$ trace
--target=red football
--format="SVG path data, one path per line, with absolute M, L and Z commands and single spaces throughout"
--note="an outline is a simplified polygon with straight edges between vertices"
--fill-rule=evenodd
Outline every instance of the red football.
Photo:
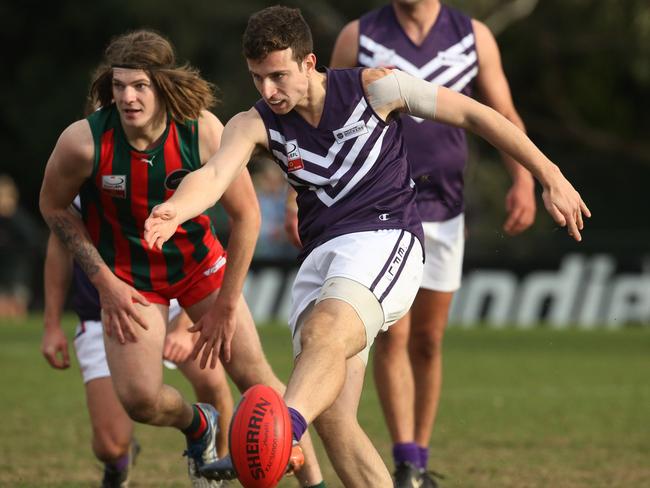
M 292 427 L 288 410 L 280 394 L 270 387 L 263 385 L 256 385 L 245 391 L 232 418 L 229 436 L 229 447 L 232 460 L 240 482 L 246 488 L 271 488 L 277 485 L 285 473 L 292 448 Z

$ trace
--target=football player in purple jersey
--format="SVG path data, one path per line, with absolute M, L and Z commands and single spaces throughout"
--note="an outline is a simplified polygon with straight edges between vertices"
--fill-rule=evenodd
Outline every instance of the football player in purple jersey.
M 314 422 L 336 471 L 346 487 L 392 488 L 391 473 L 358 423 L 357 413 L 368 351 L 378 333 L 388 328 L 407 312 L 422 282 L 423 238 L 421 222 L 415 206 L 415 184 L 411 177 L 398 117 L 401 112 L 471 130 L 520 162 L 541 182 L 546 210 L 578 241 L 588 209 L 578 193 L 559 170 L 516 126 L 492 109 L 454 91 L 414 77 L 399 70 L 363 68 L 317 71 L 310 30 L 298 10 L 274 5 L 251 15 L 243 39 L 244 53 L 251 78 L 262 98 L 252 108 L 233 116 L 224 129 L 221 147 L 202 168 L 186 176 L 173 196 L 154 209 L 145 223 L 144 237 L 149 246 L 161 249 L 179 225 L 215 204 L 257 151 L 267 151 L 284 171 L 297 194 L 302 263 L 293 288 L 293 303 L 290 315 L 295 361 L 284 398 L 291 414 L 294 439 L 300 439 L 309 423 Z M 203 320 L 194 326 L 201 334 L 194 351 L 205 362 L 226 352 L 235 328 Z
M 427 471 L 429 444 L 439 403 L 442 380 L 442 341 L 454 292 L 460 287 L 465 240 L 463 175 L 468 157 L 465 130 L 406 115 L 402 119 L 411 170 L 418 189 L 417 202 L 425 233 L 425 269 L 422 284 L 409 313 L 376 341 L 374 361 L 375 383 L 392 439 L 396 485 L 412 487 L 412 479 L 424 481 L 423 487 L 435 486 L 435 481 Z M 389 4 L 372 11 L 346 25 L 338 36 L 330 64 L 334 68 L 390 66 L 480 100 L 497 111 L 522 130 L 524 125 L 515 108 L 494 37 L 486 25 L 436 0 L 393 0 Z M 533 223 L 536 209 L 533 176 L 505 152 L 501 152 L 503 160 L 512 178 L 512 185 L 506 196 L 505 207 L 508 215 L 502 229 L 509 235 L 519 234 Z M 287 216 L 292 218 L 289 206 Z

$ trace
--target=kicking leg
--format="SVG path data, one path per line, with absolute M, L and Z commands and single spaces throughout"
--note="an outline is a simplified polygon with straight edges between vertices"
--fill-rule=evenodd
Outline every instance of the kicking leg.
M 240 297 L 237 312 L 237 328 L 231 344 L 231 361 L 223 366 L 241 392 L 256 384 L 264 384 L 270 386 L 282 394 L 285 390 L 285 385 L 280 381 L 272 370 L 263 352 L 262 347 L 253 318 L 244 299 Z M 302 468 L 295 473 L 302 486 L 316 486 L 322 481 L 322 474 L 316 456 L 310 436 L 306 435 L 301 439 L 300 444 L 304 454 L 305 462 Z M 205 312 L 216 296 L 217 291 L 186 310 L 193 321 L 197 321 Z
M 317 303 L 309 313 L 300 329 L 300 351 L 284 397 L 287 405 L 302 415 L 308 424 L 337 404 L 318 427 L 319 433 L 327 431 L 325 426 L 331 424 L 337 435 L 328 435 L 330 458 L 347 486 L 392 486 L 390 475 L 378 454 L 356 420 L 356 411 L 363 382 L 364 365 L 362 360 L 354 356 L 366 347 L 366 330 L 358 314 L 350 304 L 338 299 L 326 299 Z M 362 458 L 361 467 L 353 466 Z M 338 414 L 344 415 L 340 420 L 335 419 Z M 361 480 L 371 480 L 369 484 Z M 335 453 L 336 448 L 341 452 Z
M 334 403 L 317 418 L 314 424 L 324 444 L 330 459 L 338 475 L 346 487 L 393 487 L 390 475 L 377 451 L 359 424 L 357 418 L 357 412 L 364 379 L 365 366 L 363 362 L 357 355 L 347 360 L 346 380 L 340 394 Z

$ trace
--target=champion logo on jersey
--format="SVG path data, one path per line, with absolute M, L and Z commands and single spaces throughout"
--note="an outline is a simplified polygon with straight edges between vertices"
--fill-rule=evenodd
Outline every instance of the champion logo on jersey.
M 108 194 L 113 197 L 122 198 L 126 198 L 126 182 L 127 180 L 126 175 L 102 175 L 102 189 Z
M 360 119 L 360 121 L 348 125 L 333 132 L 336 142 L 340 144 L 350 139 L 355 138 L 361 135 L 368 133 L 368 129 L 364 121 Z
M 300 151 L 296 139 L 285 142 L 285 148 L 287 156 L 287 172 L 293 172 L 304 168 L 304 163 L 301 157 Z

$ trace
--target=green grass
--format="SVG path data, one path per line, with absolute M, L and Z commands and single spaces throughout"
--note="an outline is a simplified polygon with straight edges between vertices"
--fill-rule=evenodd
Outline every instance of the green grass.
M 442 487 L 591 487 L 650 487 L 650 328 L 615 331 L 555 331 L 542 328 L 529 331 L 450 328 L 445 340 L 445 381 L 439 415 L 431 445 L 432 467 L 446 475 Z M 69 372 L 52 371 L 40 354 L 41 316 L 35 316 L 21 323 L 0 323 L 0 487 L 96 487 L 102 470 L 89 449 L 90 432 L 81 379 L 76 365 Z M 144 449 L 133 477 L 133 487 L 187 487 L 182 436 L 173 430 L 139 426 L 136 430 Z M 359 418 L 385 459 L 390 462 L 390 442 L 382 419 L 371 378 L 368 374 Z M 266 351 L 279 376 L 286 380 L 291 367 L 289 333 L 280 325 L 259 328 Z M 178 372 L 167 372 L 167 379 L 189 396 L 191 392 Z M 321 461 L 329 486 L 340 486 L 321 450 Z M 71 334 L 74 320 L 69 316 L 65 327 Z M 293 481 L 284 481 L 282 487 L 296 486 Z

